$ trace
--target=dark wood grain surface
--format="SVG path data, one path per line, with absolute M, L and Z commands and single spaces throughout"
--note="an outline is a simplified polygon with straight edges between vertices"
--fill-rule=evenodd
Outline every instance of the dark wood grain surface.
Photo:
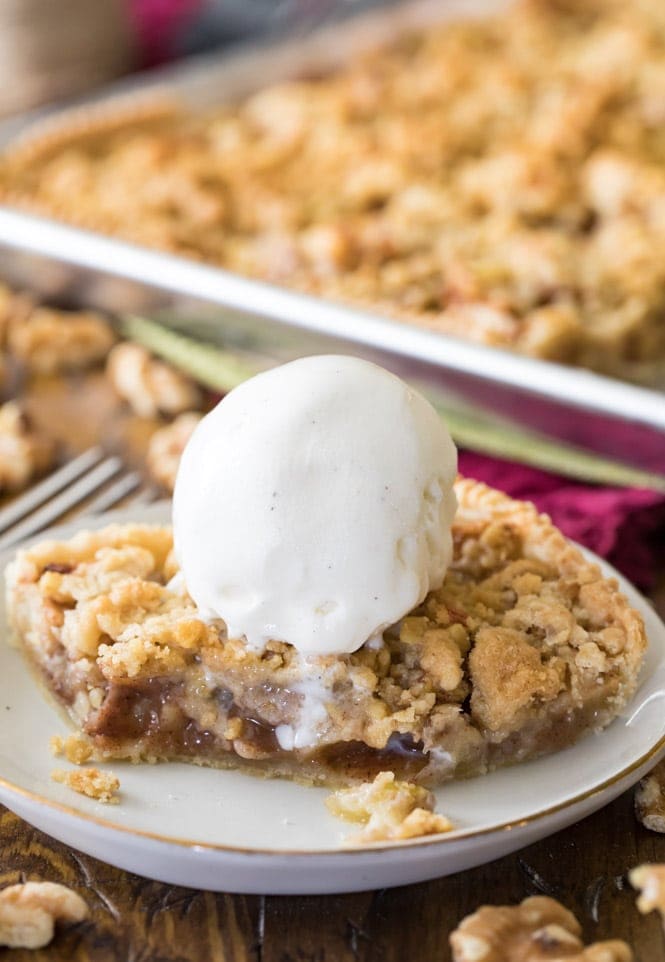
M 631 793 L 627 793 L 607 808 L 559 834 L 487 866 L 423 884 L 358 894 L 309 897 L 272 897 L 213 894 L 156 883 L 116 869 L 51 840 L 5 809 L 0 816 L 1 885 L 27 879 L 60 881 L 79 891 L 91 908 L 90 920 L 58 934 L 49 947 L 38 951 L 4 950 L 0 955 L 3 962 L 231 962 L 449 962 L 448 935 L 460 919 L 482 903 L 512 903 L 532 894 L 547 894 L 559 899 L 576 913 L 589 940 L 621 936 L 634 947 L 637 962 L 665 961 L 665 941 L 657 916 L 640 917 L 635 907 L 635 894 L 625 880 L 626 869 L 644 861 L 665 861 L 665 838 L 646 831 L 634 819 Z
M 514 903 L 531 894 L 547 894 L 559 899 L 578 915 L 587 939 L 623 938 L 633 946 L 637 962 L 665 962 L 665 939 L 657 916 L 640 917 L 635 907 L 635 894 L 624 878 L 629 868 L 646 861 L 665 861 L 665 837 L 645 831 L 634 818 L 631 791 L 600 812 L 542 842 L 486 866 L 428 883 L 361 894 L 317 897 L 269 897 L 214 894 L 160 884 L 123 872 L 49 839 L 10 812 L 0 807 L 0 886 L 27 879 L 60 881 L 79 891 L 91 908 L 90 920 L 59 932 L 49 947 L 41 950 L 0 950 L 0 961 L 5 962 L 448 962 L 448 935 L 460 919 L 483 903 Z M 129 462 L 140 463 L 142 451 L 154 424 L 127 416 L 114 400 L 100 374 L 65 384 L 53 378 L 31 386 L 28 399 L 33 414 L 76 450 L 103 438 L 112 447 L 122 450 Z

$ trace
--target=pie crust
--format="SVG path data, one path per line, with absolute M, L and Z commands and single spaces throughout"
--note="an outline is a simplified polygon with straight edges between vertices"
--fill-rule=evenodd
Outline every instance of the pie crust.
M 424 785 L 480 773 L 557 750 L 608 724 L 632 698 L 646 645 L 642 620 L 616 588 L 534 508 L 470 480 L 457 480 L 459 508 L 453 527 L 455 555 L 442 587 L 384 635 L 383 643 L 368 643 L 352 655 L 303 657 L 287 643 L 271 641 L 263 652 L 249 649 L 241 638 L 227 638 L 223 623 L 201 621 L 176 569 L 170 527 L 128 524 L 81 532 L 67 541 L 48 541 L 21 551 L 7 569 L 9 612 L 15 635 L 51 692 L 91 742 L 94 758 L 179 759 L 335 785 L 370 779 L 385 769 Z

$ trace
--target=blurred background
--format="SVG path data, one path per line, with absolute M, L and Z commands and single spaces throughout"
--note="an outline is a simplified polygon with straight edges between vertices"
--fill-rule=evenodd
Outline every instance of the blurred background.
M 129 72 L 161 64 L 178 57 L 246 41 L 250 38 L 287 32 L 307 31 L 331 18 L 391 0 L 93 0 L 0 0 L 0 115 L 6 115 L 45 103 L 75 96 Z

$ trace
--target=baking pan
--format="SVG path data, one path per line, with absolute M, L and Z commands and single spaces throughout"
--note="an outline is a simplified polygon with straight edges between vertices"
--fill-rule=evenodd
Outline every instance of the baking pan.
M 328 350 L 363 354 L 412 379 L 425 383 L 431 393 L 449 395 L 542 432 L 665 476 L 665 393 L 624 383 L 615 379 L 470 343 L 376 315 L 238 276 L 221 269 L 123 242 L 21 211 L 0 206 L 0 277 L 39 291 L 55 301 L 113 311 L 154 312 L 168 307 L 170 317 L 180 317 L 206 337 L 275 361 Z M 311 36 L 248 49 L 231 56 L 208 56 L 122 82 L 83 102 L 88 105 L 119 97 L 172 95 L 193 110 L 236 99 L 271 82 L 331 69 L 371 45 L 386 41 L 408 27 L 445 17 L 497 9 L 504 4 L 446 2 L 405 3 L 329 27 Z M 39 125 L 58 122 L 56 113 L 44 111 L 0 125 L 0 147 L 29 132 L 38 115 Z

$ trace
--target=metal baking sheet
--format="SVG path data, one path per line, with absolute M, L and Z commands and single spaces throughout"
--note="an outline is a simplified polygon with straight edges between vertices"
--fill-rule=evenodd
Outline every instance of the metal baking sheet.
M 0 277 L 35 289 L 57 301 L 109 310 L 151 312 L 165 307 L 184 317 L 195 317 L 202 330 L 216 340 L 278 360 L 328 350 L 359 353 L 379 361 L 403 376 L 422 381 L 431 392 L 452 395 L 549 435 L 665 475 L 665 394 L 584 371 L 488 348 L 372 314 L 241 277 L 218 268 L 122 242 L 21 211 L 0 206 Z M 251 50 L 229 57 L 202 58 L 118 84 L 83 103 L 98 103 L 119 96 L 135 96 L 165 89 L 196 110 L 237 98 L 271 82 L 333 68 L 366 47 L 387 40 L 408 27 L 455 14 L 487 11 L 488 2 L 450 1 L 445 4 L 428 2 L 402 4 L 384 13 L 364 15 L 306 38 Z M 0 125 L 0 148 L 31 127 L 35 114 Z

